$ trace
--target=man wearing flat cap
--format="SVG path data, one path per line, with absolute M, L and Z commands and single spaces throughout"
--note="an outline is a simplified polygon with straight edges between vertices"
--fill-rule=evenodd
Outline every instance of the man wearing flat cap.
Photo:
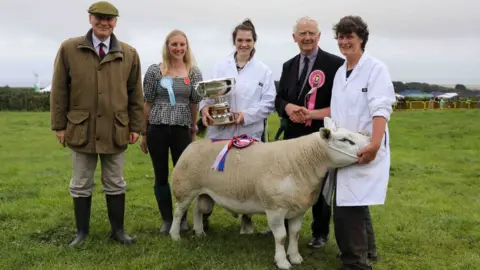
M 94 179 L 98 159 L 100 159 L 101 171 L 101 180 L 106 199 L 109 220 L 111 225 L 111 238 L 123 244 L 131 244 L 136 241 L 124 232 L 124 220 L 126 183 L 123 177 L 124 153 L 128 146 L 137 142 L 140 132 L 145 130 L 143 111 L 143 95 L 140 60 L 137 51 L 129 45 L 118 40 L 113 33 L 119 14 L 117 9 L 111 4 L 103 1 L 92 4 L 88 10 L 91 28 L 85 36 L 70 38 L 62 43 L 55 57 L 50 104 L 51 120 L 51 127 L 55 132 L 59 143 L 70 148 L 73 166 L 73 173 L 69 186 L 69 192 L 73 199 L 74 211 L 76 221 L 77 235 L 70 245 L 74 246 L 83 241 L 89 232 L 89 226 L 92 192 L 95 186 Z

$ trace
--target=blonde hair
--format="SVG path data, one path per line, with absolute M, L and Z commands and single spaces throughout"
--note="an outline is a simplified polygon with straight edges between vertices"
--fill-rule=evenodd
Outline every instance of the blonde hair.
M 168 46 L 169 39 L 174 36 L 180 35 L 184 37 L 186 40 L 186 51 L 183 60 L 186 66 L 188 73 L 195 65 L 196 67 L 196 62 L 191 51 L 190 46 L 188 39 L 186 35 L 183 31 L 176 29 L 174 30 L 173 30 L 166 36 L 162 51 L 163 63 L 162 62 L 164 72 L 167 73 L 169 68 L 171 65 L 171 58 Z

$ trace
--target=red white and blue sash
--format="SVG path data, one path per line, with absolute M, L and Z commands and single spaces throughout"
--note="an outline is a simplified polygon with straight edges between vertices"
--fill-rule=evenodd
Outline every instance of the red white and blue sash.
M 231 139 L 211 139 L 212 142 L 225 141 L 229 141 L 220 152 L 217 156 L 211 168 L 214 169 L 218 169 L 218 171 L 222 171 L 223 173 L 226 158 L 228 151 L 233 147 L 239 148 L 243 148 L 247 147 L 253 143 L 258 141 L 257 139 L 249 137 L 245 134 L 242 135 L 234 137 Z

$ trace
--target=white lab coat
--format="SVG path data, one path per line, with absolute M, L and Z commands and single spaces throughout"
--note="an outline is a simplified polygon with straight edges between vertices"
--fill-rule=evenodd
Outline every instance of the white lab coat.
M 346 61 L 337 71 L 333 83 L 331 103 L 331 118 L 340 127 L 359 132 L 364 130 L 372 134 L 373 116 L 383 116 L 389 121 L 395 99 L 394 89 L 387 66 L 383 63 L 364 52 L 361 58 L 347 80 L 346 77 Z M 388 185 L 390 168 L 390 138 L 387 124 L 380 148 L 374 160 L 368 164 L 356 164 L 338 170 L 337 179 L 337 196 L 336 202 L 338 206 L 359 206 L 384 204 Z
M 254 56 L 238 74 L 235 61 L 232 53 L 228 58 L 216 63 L 213 70 L 212 78 L 236 77 L 236 85 L 233 91 L 227 96 L 226 100 L 230 104 L 232 112 L 244 112 L 244 122 L 241 126 L 236 124 L 224 126 L 208 126 L 206 135 L 208 138 L 221 139 L 229 139 L 235 136 L 246 134 L 260 140 L 264 129 L 264 121 L 274 110 L 274 103 L 276 95 L 276 90 L 271 69 L 266 65 Z M 199 107 L 200 112 L 206 104 L 213 104 L 212 100 L 205 99 L 200 102 Z

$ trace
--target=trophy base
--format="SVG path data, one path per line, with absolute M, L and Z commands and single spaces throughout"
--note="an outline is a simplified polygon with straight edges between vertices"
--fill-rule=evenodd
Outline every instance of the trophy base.
M 235 123 L 236 119 L 235 114 L 230 111 L 230 107 L 228 106 L 224 106 L 220 107 L 212 107 L 209 112 L 211 117 L 213 118 L 213 121 L 209 120 L 209 125 L 216 126 L 229 125 Z

